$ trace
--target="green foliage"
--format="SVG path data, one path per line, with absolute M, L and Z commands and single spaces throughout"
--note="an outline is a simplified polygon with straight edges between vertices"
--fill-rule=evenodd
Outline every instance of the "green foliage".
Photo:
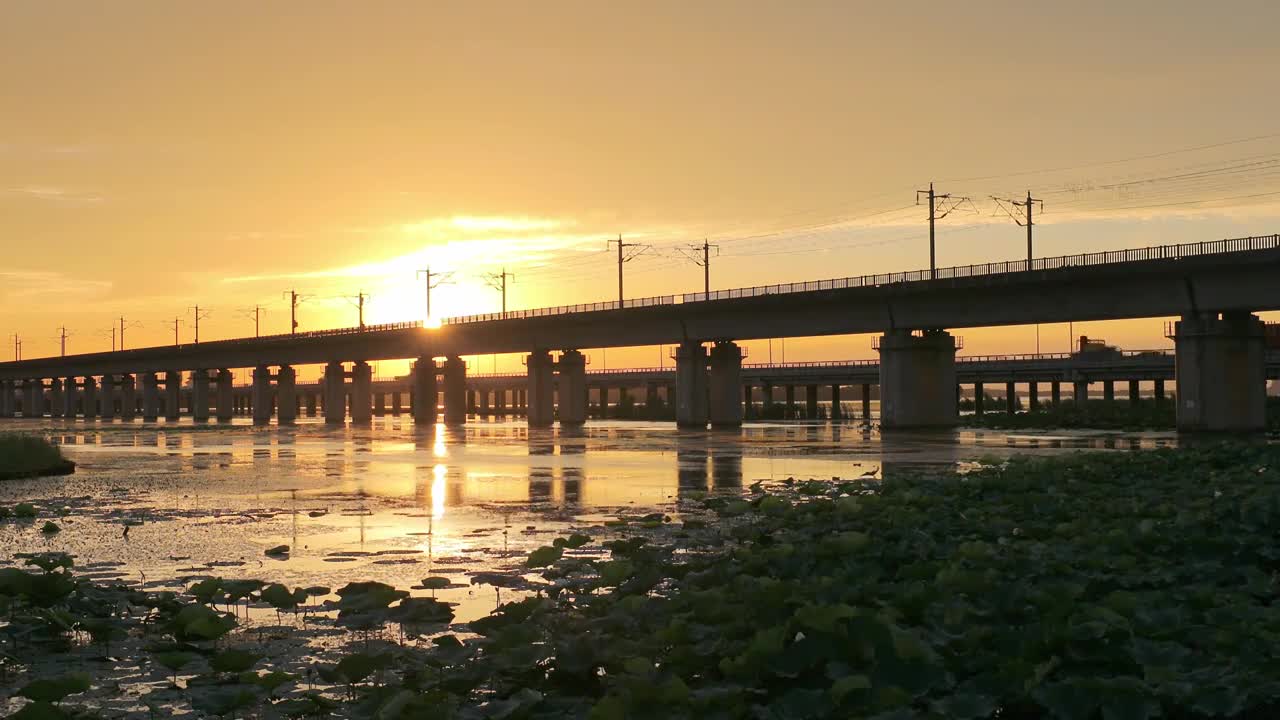
M 38 472 L 56 468 L 64 464 L 65 460 L 58 446 L 41 437 L 6 432 L 0 434 L 0 476 L 15 475 Z
M 1132 404 L 1129 400 L 1089 400 L 1082 404 L 1068 400 L 1055 405 L 1043 401 L 1037 410 L 1010 414 L 991 404 L 986 405 L 984 415 L 967 415 L 961 420 L 965 426 L 998 429 L 1103 429 L 1118 430 L 1173 429 L 1175 425 L 1175 403 L 1167 398 L 1162 400 L 1144 399 Z
M 16 518 L 25 519 L 35 518 L 37 513 L 33 505 L 25 502 L 16 505 L 13 510 L 13 513 Z
M 530 553 L 525 562 L 526 567 L 534 568 L 547 566 L 560 559 L 563 553 L 563 548 L 556 546 L 542 546 Z
M 213 655 L 210 660 L 210 666 L 214 671 L 228 673 L 239 673 L 249 670 L 264 656 L 241 649 L 227 649 Z
M 54 678 L 38 679 L 27 684 L 18 691 L 18 695 L 35 701 L 57 703 L 69 695 L 85 692 L 90 689 L 91 683 L 90 676 L 86 673 L 76 672 Z

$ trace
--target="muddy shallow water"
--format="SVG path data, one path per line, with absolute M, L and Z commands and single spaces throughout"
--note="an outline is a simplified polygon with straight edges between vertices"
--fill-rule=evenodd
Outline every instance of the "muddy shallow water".
M 941 467 L 1018 453 L 1056 453 L 1081 448 L 1133 449 L 1175 444 L 1174 434 L 1029 433 L 962 431 L 884 437 L 853 425 L 753 424 L 737 432 L 679 433 L 668 423 L 598 422 L 578 431 L 529 430 L 521 420 L 472 422 L 462 428 L 418 428 L 407 418 L 379 418 L 368 428 L 333 428 L 314 422 L 287 429 L 226 425 L 6 421 L 2 429 L 47 434 L 80 466 L 74 476 L 0 482 L 0 506 L 32 501 L 40 511 L 40 523 L 0 523 L 1 565 L 17 552 L 63 551 L 75 554 L 77 567 L 99 578 L 116 578 L 150 587 L 177 587 L 203 576 L 250 577 L 288 584 L 338 587 L 352 580 L 376 580 L 410 588 L 426 576 L 448 576 L 456 585 L 437 596 L 455 603 L 459 622 L 487 614 L 499 598 L 494 589 L 468 583 L 470 573 L 510 567 L 519 558 L 570 528 L 596 527 L 620 515 L 676 514 L 681 495 L 706 492 L 743 493 L 753 482 L 801 478 L 885 476 L 924 466 Z M 62 532 L 42 535 L 40 525 L 53 516 Z M 287 556 L 267 557 L 266 549 L 289 544 Z

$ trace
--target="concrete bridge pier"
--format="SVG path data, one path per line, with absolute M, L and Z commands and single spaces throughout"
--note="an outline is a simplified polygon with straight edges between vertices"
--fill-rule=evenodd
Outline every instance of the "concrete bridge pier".
M 806 405 L 805 416 L 807 420 L 813 420 L 817 418 L 819 405 L 818 398 L 818 385 L 806 385 Z
M 784 390 L 785 403 L 784 410 L 784 418 L 793 419 L 795 412 L 795 385 L 787 384 Z
M 1103 383 L 1103 391 L 1104 401 L 1111 402 L 1115 400 L 1114 388 L 1114 380 L 1105 380 Z
M 47 409 L 48 415 L 52 418 L 57 418 L 61 417 L 63 412 L 62 393 L 62 379 L 55 377 L 50 379 L 47 392 Z
M 1177 404 L 1177 426 L 1180 431 L 1210 431 L 1252 432 L 1265 429 L 1265 357 L 1264 324 L 1257 316 L 1242 312 L 1184 316 L 1174 327 Z
M 437 370 L 434 359 L 424 356 L 414 362 L 412 372 L 412 388 L 411 403 L 414 420 L 417 424 L 434 425 L 437 419 L 438 407 Z
M 446 424 L 464 424 L 466 419 L 466 364 L 460 356 L 452 355 L 446 358 L 443 369 L 444 391 L 444 415 Z
M 79 398 L 76 378 L 72 377 L 67 377 L 63 382 L 63 391 L 61 399 L 63 404 L 63 416 L 68 419 L 74 419 L 77 414 L 78 402 Z
M 120 411 L 120 416 L 124 422 L 131 422 L 137 417 L 137 407 L 136 384 L 135 379 L 133 375 L 126 374 L 121 376 L 119 381 L 121 402 Z
M 871 385 L 865 382 L 861 387 L 861 406 L 863 422 L 867 424 L 871 423 Z
M 259 365 L 253 369 L 252 374 L 251 404 L 252 410 L 252 421 L 254 425 L 269 425 L 271 417 L 271 410 L 272 380 L 270 368 L 264 365 Z
M 97 396 L 97 383 L 94 377 L 90 376 L 85 376 L 83 380 L 82 411 L 83 418 L 87 421 L 96 416 L 98 412 L 97 405 L 98 401 Z
M 1157 402 L 1163 401 L 1165 397 L 1165 381 L 1162 379 L 1155 379 L 1153 390 L 1154 397 Z
M 490 392 L 486 389 L 480 389 L 475 391 L 477 396 L 477 403 L 476 401 L 477 410 L 476 414 L 483 416 L 489 416 L 490 414 L 489 396 Z
M 1061 390 L 1059 381 L 1055 380 L 1050 382 L 1051 400 L 1051 405 L 1055 407 L 1059 406 L 1061 402 Z
M 98 417 L 103 420 L 112 420 L 115 416 L 116 390 L 115 378 L 111 375 L 102 375 L 101 388 L 100 387 Z
M 171 370 L 165 372 L 165 421 L 175 422 L 180 419 L 182 399 L 182 384 L 183 380 L 181 371 Z
M 748 383 L 743 386 L 743 409 L 744 418 L 748 420 L 754 420 L 756 415 L 754 408 L 754 388 L 752 384 Z
M 144 422 L 155 422 L 159 416 L 159 407 L 160 401 L 158 389 L 158 378 L 154 372 L 146 372 L 140 374 L 142 389 L 142 399 L 143 409 L 142 414 Z
M 371 395 L 372 383 L 372 369 L 367 361 L 356 361 L 351 372 L 352 384 L 350 413 L 353 424 L 368 425 L 372 420 L 372 399 Z
M 1078 406 L 1082 406 L 1086 404 L 1089 398 L 1089 383 L 1087 379 L 1081 378 L 1077 378 L 1073 380 L 1073 397 L 1074 403 Z
M 1033 412 L 1039 410 L 1038 383 L 1035 381 L 1028 381 L 1028 409 Z
M 736 343 L 729 341 L 716 341 L 710 351 L 709 358 L 710 369 L 709 378 L 709 404 L 708 413 L 711 427 L 721 429 L 735 429 L 741 427 L 743 420 L 743 405 L 737 400 L 737 389 L 741 386 L 743 352 Z
M 974 385 L 974 414 L 981 417 L 985 411 L 985 407 L 984 386 L 982 382 L 976 382 Z
M 192 417 L 195 422 L 207 422 L 210 418 L 209 387 L 209 381 L 208 370 L 198 369 L 191 372 L 192 392 L 190 402 L 190 409 Z
M 705 429 L 709 420 L 708 403 L 708 354 L 700 341 L 686 340 L 676 348 L 676 418 L 678 428 Z
M 505 417 L 506 413 L 506 400 L 507 388 L 500 388 L 494 391 L 494 414 L 499 417 Z
M 526 357 L 527 387 L 529 395 L 529 410 L 526 423 L 531 427 L 548 427 L 552 425 L 555 417 L 554 396 L 554 374 L 555 366 L 549 352 L 545 350 L 535 350 Z
M 880 353 L 881 423 L 882 428 L 912 428 L 949 426 L 957 424 L 955 354 L 956 346 L 954 337 L 942 330 L 928 330 L 919 335 L 906 330 L 895 330 L 881 337 L 878 348 Z
M 1140 384 L 1138 380 L 1130 380 L 1128 383 L 1128 398 L 1131 405 L 1137 405 L 1140 400 Z
M 562 426 L 582 426 L 587 418 L 588 392 L 586 381 L 586 358 L 579 350 L 565 350 L 561 355 L 558 362 L 559 374 L 559 406 L 558 410 L 559 420 Z
M 14 413 L 15 400 L 14 395 L 14 384 L 12 381 L 4 380 L 0 382 L 0 417 L 7 418 L 13 417 Z
M 289 365 L 283 365 L 278 368 L 276 375 L 276 404 L 277 424 L 282 425 L 293 425 L 296 421 L 299 406 L 296 387 L 296 369 Z
M 225 368 L 218 370 L 216 377 L 216 418 L 217 422 L 230 423 L 233 417 L 233 403 L 234 397 L 233 376 L 230 370 Z
M 398 390 L 392 393 L 391 401 L 391 413 L 393 416 L 397 416 L 401 415 L 403 411 L 402 400 L 402 392 Z
M 1017 396 L 1016 385 L 1013 381 L 1006 382 L 1005 395 L 1006 412 L 1011 415 L 1016 413 L 1017 409 Z
M 346 373 L 341 363 L 337 362 L 331 362 L 326 365 L 324 373 L 324 399 L 323 403 L 325 422 L 328 424 L 341 425 L 346 423 Z

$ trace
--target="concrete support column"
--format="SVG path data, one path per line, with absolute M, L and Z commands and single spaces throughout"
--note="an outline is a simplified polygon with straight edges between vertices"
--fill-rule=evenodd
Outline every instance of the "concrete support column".
M 313 392 L 308 392 L 306 395 L 306 413 L 307 417 L 314 417 L 317 415 L 318 399 L 317 394 Z
M 712 428 L 739 428 L 743 420 L 743 406 L 737 399 L 738 389 L 742 385 L 741 373 L 743 354 L 741 349 L 736 343 L 728 341 L 717 341 L 711 349 L 709 359 L 709 399 L 708 416 Z
M 251 392 L 252 414 L 253 425 L 269 425 L 271 417 L 271 407 L 272 381 L 270 367 L 263 365 L 259 365 L 252 370 L 252 388 Z
M 13 410 L 15 402 L 14 397 L 14 386 L 12 381 L 6 380 L 0 380 L 0 417 L 7 418 L 12 417 L 14 412 Z
M 296 386 L 296 371 L 292 366 L 283 365 L 278 368 L 276 375 L 276 389 L 277 423 L 281 425 L 293 425 L 296 421 L 298 410 L 298 402 Z
M 180 371 L 171 370 L 165 372 L 165 420 L 170 421 L 176 421 L 180 419 L 181 407 L 182 375 Z
M 381 417 L 387 414 L 386 392 L 375 392 L 373 399 L 373 415 Z
M 341 362 L 331 362 L 326 365 L 324 376 L 324 397 L 323 402 L 325 422 L 329 424 L 338 425 L 346 424 L 346 374 Z
M 1039 409 L 1038 387 L 1038 383 L 1034 381 L 1030 381 L 1028 384 L 1028 409 L 1033 412 Z
M 1085 379 L 1078 378 L 1073 381 L 1073 397 L 1074 403 L 1078 406 L 1083 406 L 1088 402 L 1089 382 Z
M 466 419 L 466 365 L 461 357 L 454 355 L 447 358 L 443 367 L 444 387 L 445 422 L 451 424 L 464 424 Z
M 158 386 L 158 378 L 154 372 L 145 372 L 140 375 L 142 388 L 143 412 L 143 422 L 154 422 L 158 419 L 160 410 L 160 400 Z
M 868 383 L 863 383 L 861 387 L 861 403 L 862 417 L 864 422 L 869 424 L 871 421 L 871 385 Z M 883 387 L 881 391 L 883 395 Z
M 419 424 L 434 425 L 437 419 L 438 409 L 437 371 L 434 360 L 430 357 L 421 357 L 413 364 L 412 375 L 412 406 L 415 422 Z
M 774 405 L 774 388 L 772 384 L 765 382 L 762 387 L 762 416 L 768 418 L 770 415 Z
M 1154 397 L 1156 401 L 1163 401 L 1165 397 L 1165 381 L 1162 379 L 1156 379 L 1154 382 Z
M 554 377 L 555 365 L 549 352 L 545 350 L 535 350 L 526 357 L 527 383 L 529 406 L 527 420 L 529 427 L 549 427 L 554 423 L 555 417 L 554 392 Z
M 838 384 L 833 384 L 830 389 L 831 399 L 831 409 L 830 416 L 832 421 L 841 421 L 843 418 L 843 411 L 841 407 L 841 386 Z M 869 385 L 863 385 L 864 395 L 863 414 L 866 421 L 870 421 L 869 402 Z
M 129 422 L 133 421 L 137 415 L 136 381 L 133 375 L 126 374 L 121 376 L 119 380 L 120 394 L 120 416 L 124 421 Z
M 660 401 L 659 395 L 658 384 L 654 382 L 650 382 L 646 384 L 646 395 L 645 399 L 646 415 L 649 419 L 657 419 L 659 415 L 658 411 L 658 405 Z
M 68 419 L 74 419 L 77 414 L 79 396 L 76 378 L 72 377 L 67 377 L 63 383 L 63 391 L 62 395 L 63 409 L 63 416 Z
M 985 391 L 983 383 L 977 381 L 974 385 L 974 414 L 980 416 L 984 414 L 985 408 Z
M 707 366 L 708 362 L 707 352 L 700 342 L 687 339 L 676 348 L 676 412 L 677 426 L 681 428 L 705 429 L 709 420 L 709 394 Z
M 372 369 L 367 361 L 358 361 L 353 364 L 352 375 L 351 407 L 350 412 L 353 424 L 368 425 L 372 420 Z
M 102 375 L 101 390 L 99 398 L 99 417 L 104 420 L 112 420 L 115 416 L 116 390 L 115 380 L 114 376 L 108 375 Z
M 490 413 L 489 400 L 489 390 L 485 389 L 476 390 L 477 396 L 477 414 L 484 416 L 488 416 Z
M 1054 380 L 1050 383 L 1051 395 L 1051 404 L 1056 407 L 1060 405 L 1061 399 L 1061 390 L 1059 381 Z
M 475 415 L 477 410 L 476 397 L 476 391 L 469 389 L 465 390 L 466 406 L 466 413 L 469 415 Z
M 1105 380 L 1103 383 L 1103 389 L 1104 399 L 1108 402 L 1114 401 L 1114 380 Z
M 1128 383 L 1128 394 L 1129 402 L 1133 405 L 1139 404 L 1140 398 L 1140 382 L 1137 380 L 1130 380 Z
M 880 361 L 880 384 L 881 426 L 885 428 L 907 428 L 954 425 L 957 421 L 956 395 L 955 340 L 949 333 L 939 330 L 930 330 L 918 336 L 908 331 L 893 331 L 881 337 L 879 345 Z
M 43 417 L 45 411 L 44 404 L 44 386 L 42 380 L 32 379 L 26 382 L 24 397 L 24 416 L 29 417 Z
M 191 372 L 192 392 L 190 398 L 190 409 L 193 420 L 197 422 L 207 422 L 210 417 L 209 382 L 208 370 L 199 369 Z
M 561 355 L 559 361 L 559 403 L 558 414 L 561 425 L 583 425 L 587 417 L 588 391 L 586 383 L 586 358 L 578 350 L 566 350 Z
M 807 420 L 813 420 L 817 418 L 819 409 L 818 398 L 818 385 L 806 385 L 806 403 L 805 416 Z
M 402 414 L 403 410 L 403 403 L 402 405 L 403 393 L 401 390 L 396 390 L 392 395 L 392 399 L 391 412 L 393 416 L 398 416 Z
M 506 416 L 506 398 L 507 388 L 498 388 L 494 394 L 494 414 L 500 417 Z
M 1264 323 L 1254 315 L 1242 312 L 1186 316 L 1174 324 L 1175 363 L 1177 402 L 1177 426 L 1180 431 L 1249 432 L 1265 429 L 1266 394 Z
M 1016 413 L 1017 407 L 1017 399 L 1016 384 L 1013 382 L 1007 382 L 1005 391 L 1006 411 L 1008 414 L 1012 414 Z
M 55 418 L 61 417 L 63 413 L 62 390 L 62 379 L 54 377 L 50 379 L 47 394 L 47 410 L 50 417 Z
M 755 419 L 754 398 L 754 389 L 752 384 L 746 383 L 743 387 L 743 397 L 744 417 L 749 420 Z
M 795 412 L 795 386 L 790 384 L 785 386 L 785 397 L 784 418 L 791 419 Z
M 83 381 L 82 410 L 83 417 L 87 421 L 97 415 L 97 381 L 91 376 L 86 376 Z
M 233 415 L 233 375 L 229 369 L 224 368 L 218 370 L 216 377 L 216 421 L 221 422 L 231 422 Z

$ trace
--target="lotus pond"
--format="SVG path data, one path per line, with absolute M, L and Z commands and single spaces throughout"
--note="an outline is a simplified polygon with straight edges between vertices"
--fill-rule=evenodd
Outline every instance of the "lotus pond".
M 1006 609 L 988 607 L 1027 563 L 1006 565 L 1023 538 L 1036 538 L 1049 570 L 1060 573 L 1079 543 L 1041 535 L 1043 524 L 1082 511 L 1081 522 L 1118 523 L 1122 516 L 1084 511 L 1088 502 L 1110 503 L 1088 488 L 1090 478 L 1131 471 L 1135 487 L 1175 481 L 1170 493 L 1204 485 L 1203 468 L 1233 475 L 1240 464 L 1206 451 L 1108 454 L 986 469 L 960 460 L 980 456 L 996 467 L 1013 455 L 1055 455 L 1079 447 L 1155 448 L 1173 443 L 1168 436 L 951 434 L 893 441 L 850 428 L 757 425 L 737 434 L 676 435 L 666 425 L 602 425 L 580 434 L 531 433 L 521 425 L 495 423 L 421 433 L 390 419 L 363 430 L 303 426 L 294 430 L 133 426 L 40 426 L 81 466 L 76 476 L 1 483 L 0 580 L 0 710 L 32 717 L 290 716 L 411 717 L 846 717 L 901 712 L 955 716 L 949 702 L 972 702 L 975 716 L 1042 717 L 1047 706 L 1030 695 L 1016 699 L 987 675 L 1014 672 L 992 657 L 967 670 L 956 642 L 1010 654 Z M 1047 647 L 1004 658 L 1041 667 L 1043 685 L 1072 678 L 1071 662 L 1046 638 Z M 1062 507 L 1037 521 L 1037 503 L 1061 494 Z M 1252 459 L 1246 476 L 1256 486 L 1273 474 Z M 1042 485 L 1037 501 L 1014 498 L 1020 492 Z M 1097 589 L 1087 586 L 1070 599 L 1074 608 Z M 909 683 L 893 672 L 939 676 Z M 973 497 L 976 485 L 1004 488 Z

